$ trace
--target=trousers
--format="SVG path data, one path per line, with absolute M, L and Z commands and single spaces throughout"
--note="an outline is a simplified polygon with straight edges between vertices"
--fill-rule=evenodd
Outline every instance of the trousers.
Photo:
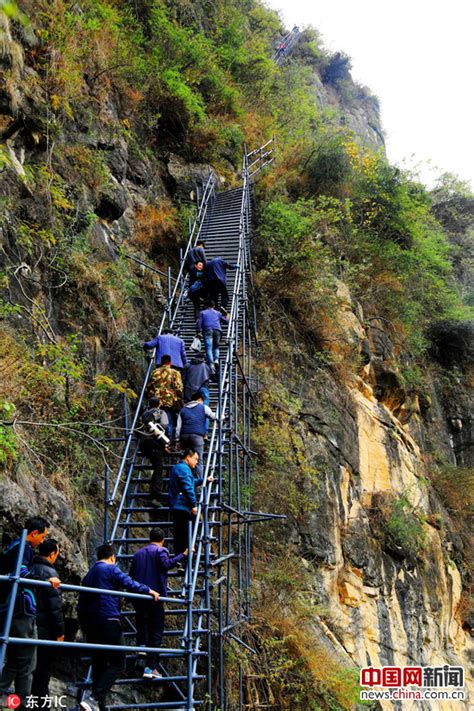
M 194 523 L 195 517 L 189 512 L 177 509 L 172 511 L 174 547 L 174 555 L 185 551 L 188 546 L 188 522 Z
M 33 678 L 33 674 L 36 664 L 36 647 L 32 646 L 20 645 L 8 645 L 6 659 L 0 681 L 0 694 L 7 694 L 13 683 L 15 692 L 23 701 L 31 694 L 31 690 Z M 10 636 L 28 639 L 37 639 L 36 621 L 34 617 L 20 616 L 13 619 L 11 625 Z M 22 711 L 28 707 L 22 703 L 19 709 Z
M 135 602 L 134 605 L 136 614 L 137 646 L 160 647 L 165 625 L 164 604 L 160 602 Z M 157 668 L 159 661 L 159 653 L 152 652 L 147 654 L 147 666 L 153 669 Z
M 92 692 L 95 699 L 101 704 L 105 704 L 106 700 L 106 696 L 112 687 L 116 680 L 124 670 L 125 666 L 125 652 L 121 651 L 93 650 L 91 654 L 92 660 Z M 94 622 L 94 625 L 86 629 L 86 636 L 87 642 L 93 643 L 113 645 L 124 645 L 125 643 L 120 620 L 109 620 L 106 622 Z

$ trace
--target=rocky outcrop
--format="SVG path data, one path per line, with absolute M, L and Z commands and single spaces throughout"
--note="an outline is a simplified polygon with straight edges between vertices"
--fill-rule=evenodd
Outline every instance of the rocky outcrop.
M 352 301 L 344 285 L 339 284 L 340 311 L 324 332 L 336 358 L 355 349 L 361 356 L 361 371 L 342 387 L 327 370 L 303 373 L 304 389 L 292 383 L 290 389 L 298 391 L 302 401 L 298 429 L 309 464 L 320 472 L 319 486 L 312 490 L 316 505 L 293 530 L 292 539 L 304 560 L 314 565 L 316 587 L 324 610 L 320 632 L 327 626 L 326 644 L 332 645 L 334 655 L 361 666 L 462 665 L 468 674 L 470 656 L 474 651 L 469 620 L 460 618 L 463 590 L 462 568 L 453 562 L 464 547 L 435 490 L 430 487 L 426 453 L 436 446 L 447 462 L 460 463 L 473 441 L 468 412 L 473 409 L 474 391 L 463 383 L 458 389 L 460 414 L 454 420 L 434 382 L 431 393 L 424 396 L 425 404 L 405 386 L 394 356 L 395 348 L 389 326 L 379 321 L 365 321 L 360 306 Z M 414 533 L 400 521 L 402 539 L 395 540 L 380 523 L 380 514 L 398 516 L 397 502 L 413 515 L 421 542 L 416 552 L 403 537 Z M 435 707 L 454 710 L 453 701 Z M 381 702 L 382 708 L 393 708 L 390 702 Z M 435 708 L 428 701 L 422 708 Z
M 379 101 L 366 88 L 356 85 L 350 77 L 342 83 L 336 84 L 336 86 L 323 82 L 317 70 L 313 76 L 313 89 L 319 105 L 323 109 L 332 109 L 335 113 L 335 119 L 339 124 L 353 131 L 354 135 L 367 146 L 375 150 L 384 149 L 385 145 L 385 139 L 381 123 Z

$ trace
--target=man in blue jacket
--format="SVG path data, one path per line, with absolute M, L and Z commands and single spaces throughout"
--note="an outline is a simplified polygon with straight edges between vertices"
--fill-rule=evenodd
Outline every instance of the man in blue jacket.
M 229 321 L 222 313 L 216 310 L 216 302 L 211 300 L 205 310 L 201 312 L 197 321 L 197 333 L 203 333 L 207 360 L 213 374 L 219 362 L 220 343 L 222 334 L 222 325 L 228 325 Z
M 130 576 L 139 582 L 149 586 L 158 591 L 160 595 L 166 597 L 168 593 L 167 583 L 169 570 L 178 565 L 187 554 L 187 550 L 173 557 L 169 557 L 169 553 L 165 545 L 165 532 L 159 528 L 153 528 L 150 532 L 150 543 L 138 550 L 134 555 L 130 570 Z M 134 605 L 136 613 L 136 625 L 137 635 L 136 642 L 137 646 L 160 647 L 165 624 L 164 606 L 162 602 L 135 601 Z M 159 658 L 159 653 L 149 652 L 146 656 L 146 666 L 143 673 L 143 678 L 150 679 L 160 679 L 161 675 L 158 670 Z
M 86 636 L 87 643 L 117 645 L 125 645 L 121 624 L 120 597 L 99 593 L 80 592 L 77 610 L 80 625 Z M 97 561 L 82 580 L 82 586 L 112 590 L 119 590 L 124 588 L 130 592 L 150 594 L 157 603 L 160 594 L 149 587 L 134 580 L 120 570 L 116 564 L 115 548 L 111 545 L 105 544 L 97 548 Z M 80 705 L 84 711 L 101 711 L 105 708 L 107 694 L 124 668 L 125 656 L 124 651 L 102 651 L 92 650 L 92 696 L 86 701 L 82 701 Z
M 194 394 L 198 391 L 202 393 L 204 405 L 209 405 L 210 401 L 210 382 L 216 380 L 216 375 L 212 371 L 210 365 L 206 362 L 204 354 L 198 353 L 193 359 L 183 373 L 184 394 L 184 403 L 189 402 Z M 209 421 L 206 417 L 206 433 L 207 435 Z
M 155 356 L 155 363 L 157 367 L 161 364 L 161 359 L 163 355 L 167 355 L 171 357 L 171 362 L 173 367 L 180 370 L 187 365 L 188 362 L 186 354 L 184 341 L 177 336 L 173 335 L 171 329 L 168 328 L 163 330 L 163 334 L 157 336 L 150 341 L 144 342 L 143 347 L 146 349 L 156 349 Z
M 199 455 L 194 449 L 190 448 L 183 451 L 181 461 L 170 469 L 169 492 L 169 499 L 173 525 L 174 549 L 175 555 L 183 552 L 187 549 L 188 533 L 188 522 L 194 523 L 197 512 L 196 486 L 203 484 L 203 478 L 194 478 L 193 471 L 199 462 Z M 212 482 L 214 478 L 208 477 L 206 482 Z
M 237 269 L 239 265 L 229 263 L 221 258 L 215 258 L 206 262 L 203 274 L 203 283 L 209 298 L 217 304 L 220 296 L 221 300 L 220 306 L 225 309 L 227 308 L 229 297 L 226 282 L 226 273 L 228 269 Z

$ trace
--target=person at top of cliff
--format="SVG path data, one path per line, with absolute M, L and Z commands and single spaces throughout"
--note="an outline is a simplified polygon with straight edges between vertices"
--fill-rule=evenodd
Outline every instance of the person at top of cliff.
M 172 558 L 165 546 L 165 532 L 160 528 L 153 528 L 150 532 L 150 542 L 134 554 L 130 570 L 130 576 L 134 579 L 153 588 L 162 596 L 166 597 L 168 593 L 167 583 L 168 577 L 168 571 L 179 564 L 187 554 L 187 550 Z M 160 647 L 165 625 L 165 617 L 163 604 L 160 600 L 156 603 L 150 601 L 134 601 L 134 606 L 136 614 L 137 646 L 142 646 L 156 648 Z M 143 678 L 150 679 L 160 679 L 161 675 L 158 670 L 159 658 L 159 653 L 149 651 L 146 655 L 146 666 L 143 673 Z
M 39 587 L 36 592 L 37 602 L 37 624 L 38 638 L 57 641 L 64 641 L 65 625 L 60 591 L 52 587 Z M 54 566 L 59 555 L 59 547 L 57 541 L 50 539 L 46 539 L 38 546 L 37 553 L 33 558 L 30 576 L 35 579 L 48 580 L 58 576 Z M 37 662 L 33 677 L 32 695 L 40 697 L 49 695 L 49 683 L 51 675 L 51 665 L 55 655 L 55 647 L 40 646 L 37 650 Z
M 7 646 L 6 659 L 0 681 L 0 696 L 9 693 L 10 686 L 14 683 L 15 692 L 23 700 L 30 695 L 36 661 L 36 648 L 31 645 L 23 645 L 19 644 Z M 36 600 L 36 588 L 32 587 L 21 586 L 17 594 L 9 636 L 30 639 L 37 639 L 36 618 L 37 611 Z M 48 534 L 49 522 L 41 516 L 35 516 L 28 519 L 23 526 L 27 532 L 25 546 L 20 568 L 21 577 L 29 576 L 34 554 L 33 551 L 41 544 Z M 0 574 L 9 574 L 15 572 L 21 539 L 17 537 L 0 553 Z M 0 629 L 4 625 L 7 613 L 11 591 L 11 583 L 5 582 L 0 584 Z M 55 589 L 60 586 L 60 581 L 56 576 L 52 576 L 47 579 Z M 23 710 L 27 707 L 23 703 L 19 708 Z
M 172 368 L 171 357 L 168 355 L 163 355 L 159 367 L 155 369 L 151 375 L 147 390 L 149 397 L 155 397 L 159 399 L 161 409 L 165 412 L 168 417 L 168 431 L 167 436 L 171 441 L 173 438 L 177 414 L 182 406 L 183 402 L 183 386 L 181 374 L 180 372 Z
M 77 607 L 79 622 L 88 643 L 95 644 L 126 646 L 121 625 L 120 597 L 99 593 L 84 592 L 79 592 L 79 599 Z M 147 585 L 139 582 L 122 572 L 116 564 L 115 548 L 109 544 L 103 544 L 97 548 L 97 561 L 83 579 L 81 584 L 85 587 L 99 588 L 105 590 L 124 590 L 149 596 L 157 603 L 161 595 Z M 125 652 L 121 650 L 113 651 L 92 649 L 91 653 L 92 661 L 92 696 L 80 703 L 80 707 L 86 711 L 105 711 L 107 694 L 125 667 Z
M 180 370 L 186 365 L 188 361 L 185 349 L 185 345 L 183 340 L 172 333 L 171 329 L 167 328 L 159 335 L 149 341 L 144 342 L 143 347 L 147 350 L 155 348 L 155 364 L 158 366 L 161 362 L 162 355 L 169 355 L 171 358 L 172 366 L 176 369 Z
M 206 263 L 206 258 L 204 242 L 200 239 L 193 248 L 190 249 L 186 258 L 186 269 L 190 270 L 199 262 Z
M 220 306 L 226 310 L 229 301 L 229 298 L 226 281 L 226 272 L 230 269 L 234 270 L 238 268 L 238 264 L 232 264 L 223 259 L 218 257 L 210 260 L 205 265 L 203 277 L 203 283 L 210 300 L 214 301 L 217 306 L 220 298 Z

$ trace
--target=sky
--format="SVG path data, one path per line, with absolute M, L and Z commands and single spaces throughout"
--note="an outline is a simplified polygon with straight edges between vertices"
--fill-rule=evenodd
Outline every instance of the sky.
M 343 51 L 352 58 L 352 76 L 357 82 L 366 86 L 380 99 L 382 123 L 386 137 L 386 149 L 390 161 L 417 171 L 422 181 L 432 188 L 439 175 L 445 172 L 454 173 L 474 186 L 474 0 L 333 0 L 266 0 L 267 6 L 279 10 L 288 27 L 313 25 L 320 33 L 325 47 L 332 51 Z

